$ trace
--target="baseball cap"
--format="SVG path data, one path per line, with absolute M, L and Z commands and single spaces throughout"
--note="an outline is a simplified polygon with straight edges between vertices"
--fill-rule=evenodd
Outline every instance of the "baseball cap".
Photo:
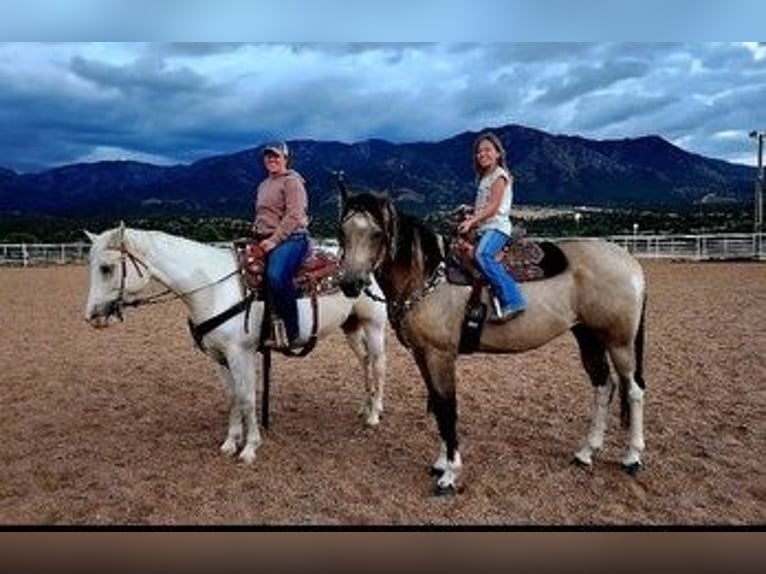
M 263 147 L 262 154 L 270 153 L 274 153 L 285 157 L 289 157 L 289 150 L 287 145 L 283 142 L 270 142 Z

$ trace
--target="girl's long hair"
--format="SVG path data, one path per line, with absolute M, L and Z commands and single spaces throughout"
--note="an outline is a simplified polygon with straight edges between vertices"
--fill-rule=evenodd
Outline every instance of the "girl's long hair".
M 473 160 L 474 170 L 477 177 L 477 182 L 484 174 L 484 170 L 478 165 L 477 154 L 478 148 L 481 142 L 485 140 L 489 141 L 495 148 L 499 154 L 498 163 L 505 170 L 510 173 L 506 160 L 506 152 L 498 136 L 492 132 L 482 132 L 476 139 L 473 146 Z

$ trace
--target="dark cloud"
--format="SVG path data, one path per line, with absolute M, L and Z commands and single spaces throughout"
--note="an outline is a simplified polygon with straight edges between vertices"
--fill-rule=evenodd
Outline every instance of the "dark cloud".
M 532 101 L 537 104 L 560 104 L 588 94 L 594 91 L 610 87 L 621 80 L 643 76 L 649 67 L 647 63 L 632 59 L 610 61 L 595 65 L 578 65 L 566 70 L 559 76 L 549 82 L 541 95 Z
M 153 156 L 168 162 L 187 162 L 211 155 L 241 150 L 273 137 L 331 139 L 353 142 L 374 137 L 396 141 L 433 140 L 490 125 L 516 123 L 550 131 L 588 137 L 634 137 L 653 132 L 683 144 L 687 149 L 715 157 L 739 157 L 751 150 L 746 131 L 766 128 L 766 59 L 737 44 L 507 43 L 316 44 L 196 43 L 86 44 L 29 44 L 0 46 L 0 166 L 32 171 L 108 152 Z M 736 144 L 739 131 L 746 135 Z
M 174 42 L 166 44 L 158 44 L 156 50 L 160 53 L 171 55 L 194 56 L 201 56 L 216 55 L 224 53 L 236 52 L 249 43 L 235 42 Z
M 575 115 L 572 125 L 575 131 L 582 131 L 592 134 L 600 132 L 607 133 L 614 133 L 616 129 L 626 130 L 625 136 L 644 135 L 635 131 L 637 126 L 643 126 L 643 134 L 657 133 L 657 125 L 652 121 L 647 121 L 647 116 L 655 117 L 677 101 L 674 96 L 624 95 L 620 99 L 604 95 L 585 96 L 575 104 Z
M 166 93 L 170 94 L 195 92 L 204 88 L 207 82 L 204 77 L 186 68 L 170 68 L 163 58 L 141 58 L 127 65 L 114 65 L 77 56 L 72 59 L 70 68 L 73 73 L 82 78 L 93 82 L 103 88 L 111 88 L 127 92 L 137 90 L 155 94 Z

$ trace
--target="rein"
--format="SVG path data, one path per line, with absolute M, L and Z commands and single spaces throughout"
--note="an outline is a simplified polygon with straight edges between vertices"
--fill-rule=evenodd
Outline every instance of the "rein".
M 416 290 L 406 297 L 399 299 L 393 299 L 388 302 L 389 317 L 393 327 L 397 330 L 406 313 L 413 309 L 415 306 L 436 289 L 436 288 L 446 276 L 446 263 L 440 262 L 439 264 L 424 283 L 420 289 Z
M 148 272 L 148 265 L 128 250 L 124 240 L 124 227 L 121 231 L 119 250 L 121 256 L 120 263 L 121 271 L 120 286 L 118 296 L 112 306 L 112 311 L 120 320 L 124 320 L 121 311 L 123 307 L 137 307 L 151 304 L 166 303 L 178 299 L 183 299 L 195 293 L 222 283 L 231 277 L 240 274 L 237 268 L 216 280 L 182 292 L 178 292 L 166 287 L 165 291 L 129 302 L 125 302 L 125 294 L 126 280 L 129 260 L 140 277 L 144 276 L 141 267 Z M 191 320 L 187 322 L 193 338 L 198 347 L 204 351 L 202 340 L 205 335 L 230 319 L 243 312 L 248 313 L 255 296 L 251 294 L 221 313 L 210 318 L 197 325 L 193 324 Z
M 120 262 L 121 272 L 120 285 L 118 297 L 113 306 L 113 313 L 123 320 L 121 309 L 128 306 L 135 307 L 151 304 L 164 303 L 180 298 L 184 298 L 195 293 L 222 283 L 234 275 L 239 275 L 240 271 L 236 268 L 231 272 L 216 280 L 183 292 L 178 292 L 166 287 L 165 291 L 129 302 L 124 301 L 128 264 L 129 260 L 140 277 L 144 276 L 141 267 L 148 271 L 149 267 L 146 263 L 128 250 L 124 241 L 124 228 L 121 233 L 119 249 L 121 256 Z M 247 330 L 247 315 L 255 299 L 255 293 L 251 291 L 249 295 L 222 312 L 198 324 L 188 320 L 188 326 L 193 339 L 200 350 L 205 351 L 202 341 L 204 336 L 232 318 L 244 312 L 245 316 L 245 330 Z M 311 289 L 311 302 L 314 319 L 308 343 L 299 350 L 285 349 L 276 350 L 290 357 L 303 357 L 309 354 L 314 348 L 318 339 L 318 304 L 316 286 Z M 369 296 L 375 296 L 368 288 Z
M 377 297 L 366 288 L 366 294 L 378 301 L 386 301 L 391 324 L 398 333 L 405 314 L 413 309 L 419 303 L 435 290 L 446 276 L 446 262 L 442 260 L 424 281 L 420 288 L 415 290 L 405 297 L 393 298 L 388 300 Z M 395 254 L 398 250 L 396 244 L 398 237 L 389 237 L 389 226 L 385 226 L 386 240 L 379 250 L 373 268 L 378 270 L 376 278 L 380 284 L 384 278 L 379 276 L 381 267 L 387 260 L 392 264 L 395 258 L 391 252 L 392 248 Z M 389 214 L 394 221 L 393 229 L 397 228 L 399 224 L 397 215 L 392 206 Z
M 386 303 L 387 299 L 376 294 L 371 290 L 369 286 L 365 286 L 363 289 L 363 293 L 368 296 L 372 301 Z
M 117 299 L 114 304 L 114 311 L 120 320 L 123 320 L 121 309 L 125 307 L 137 307 L 151 304 L 166 303 L 179 298 L 183 298 L 223 282 L 238 273 L 237 269 L 216 280 L 183 292 L 177 292 L 167 287 L 164 291 L 131 301 L 125 301 L 125 292 L 127 272 L 127 263 L 129 259 L 140 278 L 145 276 L 140 267 L 148 271 L 148 265 L 127 249 L 124 238 L 124 228 L 121 232 L 120 244 L 118 249 L 121 255 L 120 263 L 121 271 L 120 285 Z

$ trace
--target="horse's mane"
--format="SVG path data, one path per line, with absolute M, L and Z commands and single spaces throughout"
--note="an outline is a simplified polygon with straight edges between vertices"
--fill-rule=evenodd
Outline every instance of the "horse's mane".
M 442 248 L 438 235 L 424 222 L 414 216 L 404 213 L 398 213 L 398 229 L 397 260 L 411 261 L 416 254 L 413 251 L 417 242 L 420 247 L 425 265 L 425 273 L 429 276 L 444 259 Z
M 432 273 L 444 259 L 441 242 L 437 233 L 423 221 L 412 215 L 397 211 L 392 200 L 385 196 L 378 196 L 371 194 L 360 194 L 349 197 L 344 205 L 343 218 L 351 211 L 358 211 L 370 214 L 382 228 L 386 229 L 386 210 L 394 214 L 396 221 L 396 237 L 395 262 L 409 264 L 418 254 L 414 252 L 417 245 L 421 251 L 420 255 L 424 262 L 426 275 Z
M 133 243 L 134 248 L 141 250 L 152 250 L 156 247 L 160 247 L 165 251 L 179 255 L 183 253 L 194 254 L 198 257 L 205 257 L 207 261 L 215 261 L 228 266 L 233 260 L 233 252 L 211 245 L 163 231 L 128 227 L 124 227 L 126 238 Z M 119 250 L 123 239 L 121 228 L 117 227 L 105 231 L 94 239 L 94 245 L 104 249 Z

